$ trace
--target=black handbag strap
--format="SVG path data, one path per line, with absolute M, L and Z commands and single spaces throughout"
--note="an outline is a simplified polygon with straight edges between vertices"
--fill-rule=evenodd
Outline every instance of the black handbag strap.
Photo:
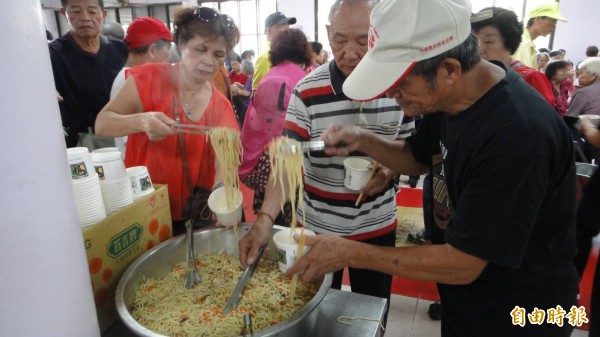
M 178 133 L 178 142 L 181 150 L 183 166 L 186 177 L 186 180 L 191 194 L 193 187 L 190 176 L 186 150 L 184 137 L 183 133 Z M 179 105 L 177 100 L 178 94 L 176 87 L 175 64 L 171 64 L 171 72 L 173 92 L 173 109 L 174 117 L 177 123 L 181 123 L 181 120 L 179 112 Z

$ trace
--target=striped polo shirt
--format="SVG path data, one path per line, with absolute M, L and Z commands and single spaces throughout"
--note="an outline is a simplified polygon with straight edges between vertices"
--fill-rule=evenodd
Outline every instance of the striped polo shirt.
M 381 98 L 366 102 L 351 101 L 342 91 L 344 77 L 333 60 L 311 72 L 296 85 L 289 103 L 284 132 L 286 136 L 302 141 L 317 140 L 323 131 L 332 124 L 345 125 L 357 125 L 389 139 L 407 136 L 414 130 L 414 123 L 402 125 L 403 112 L 395 101 L 387 98 Z M 387 233 L 396 227 L 396 215 L 395 188 L 392 183 L 377 195 L 369 196 L 358 207 L 354 205 L 359 193 L 348 189 L 344 186 L 344 157 L 329 157 L 320 152 L 312 152 L 304 154 L 304 191 L 303 198 L 305 209 L 305 226 L 319 233 L 330 233 L 358 240 L 367 239 Z M 299 222 L 304 222 L 301 211 L 299 208 L 297 213 Z M 361 153 L 351 153 L 350 156 L 367 157 Z

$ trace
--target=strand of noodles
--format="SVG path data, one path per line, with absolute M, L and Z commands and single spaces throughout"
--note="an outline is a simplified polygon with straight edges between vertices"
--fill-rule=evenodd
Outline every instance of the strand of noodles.
M 176 265 L 167 276 L 160 278 L 145 278 L 136 291 L 132 312 L 132 316 L 141 324 L 152 331 L 168 336 L 237 336 L 243 325 L 243 313 L 249 313 L 252 317 L 254 330 L 258 331 L 287 319 L 303 307 L 313 298 L 318 286 L 300 282 L 297 289 L 298 296 L 292 299 L 288 298 L 290 283 L 289 279 L 279 271 L 277 261 L 264 261 L 259 264 L 239 305 L 225 316 L 221 312 L 243 271 L 240 266 L 239 257 L 222 252 L 210 254 L 199 254 L 197 264 L 202 270 L 202 283 L 191 289 L 181 288 L 186 268 L 185 263 Z
M 297 260 L 301 258 L 303 254 L 305 243 L 306 238 L 304 232 L 304 227 L 302 227 L 300 235 L 297 254 L 296 259 Z M 292 299 L 295 297 L 295 293 L 298 279 L 298 274 L 294 274 L 292 278 L 290 290 L 290 299 Z
M 234 210 L 234 204 L 235 190 L 239 188 L 239 179 L 238 170 L 241 163 L 242 149 L 240 138 L 240 133 L 236 130 L 230 128 L 220 127 L 215 127 L 210 129 L 209 135 L 212 146 L 215 152 L 216 158 L 219 164 L 219 172 L 223 180 L 226 199 L 226 206 L 229 211 Z M 234 230 L 237 225 L 234 222 Z
M 275 184 L 280 183 L 283 195 L 285 195 L 285 190 L 284 177 L 287 181 L 288 185 L 288 198 L 291 204 L 292 219 L 291 220 L 291 228 L 293 233 L 296 226 L 296 211 L 297 205 L 302 211 L 303 219 L 303 223 L 305 222 L 304 215 L 304 205 L 302 197 L 303 193 L 303 154 L 300 143 L 298 141 L 285 137 L 280 137 L 269 143 L 269 157 L 273 174 L 275 178 Z M 282 211 L 286 200 L 282 197 L 281 204 Z M 301 197 L 297 200 L 297 196 Z M 295 148 L 295 151 L 290 150 Z

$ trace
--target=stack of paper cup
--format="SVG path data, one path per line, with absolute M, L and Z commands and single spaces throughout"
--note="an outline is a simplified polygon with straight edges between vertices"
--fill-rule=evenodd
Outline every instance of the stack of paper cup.
M 87 148 L 83 147 L 67 148 L 68 161 L 72 179 L 72 186 L 74 194 L 77 214 L 82 227 L 87 227 L 105 218 L 106 214 L 98 176 L 94 168 L 90 153 Z
M 92 153 L 92 158 L 97 175 L 98 175 L 106 212 L 109 215 L 125 207 L 133 202 L 133 192 L 129 178 L 120 152 L 114 148 L 108 148 L 114 150 L 110 151 L 99 149 L 103 151 L 94 150 Z
M 98 153 L 113 152 L 120 152 L 121 154 L 121 156 L 124 160 L 124 157 L 121 150 L 117 147 L 106 147 L 102 148 L 96 149 L 92 151 L 92 156 Z
M 133 195 L 134 199 L 138 199 L 147 195 L 155 191 L 146 166 L 136 166 L 125 169 L 129 177 L 132 189 L 133 189 Z

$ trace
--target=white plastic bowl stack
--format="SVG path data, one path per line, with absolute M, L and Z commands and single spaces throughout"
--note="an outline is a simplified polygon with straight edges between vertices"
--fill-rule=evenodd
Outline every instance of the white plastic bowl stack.
M 98 176 L 94 168 L 90 153 L 87 148 L 83 147 L 67 148 L 68 161 L 72 179 L 72 186 L 75 199 L 76 210 L 81 226 L 86 227 L 98 222 L 106 217 L 106 212 L 103 200 Z
M 133 202 L 133 192 L 120 151 L 115 148 L 108 148 L 112 150 L 99 149 L 92 152 L 92 159 L 94 163 L 95 169 L 99 177 L 102 194 L 107 215 L 109 215 L 125 207 Z
M 130 180 L 131 186 L 133 190 L 133 195 L 134 199 L 138 199 L 152 193 L 155 189 L 152 183 L 148 170 L 146 166 L 134 166 L 126 169 L 128 175 Z

